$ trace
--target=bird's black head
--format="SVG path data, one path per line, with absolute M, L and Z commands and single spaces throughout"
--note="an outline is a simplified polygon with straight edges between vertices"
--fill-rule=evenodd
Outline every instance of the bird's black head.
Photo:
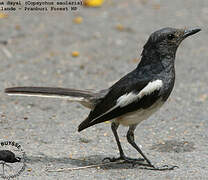
M 202 29 L 179 29 L 167 27 L 154 32 L 154 33 L 151 34 L 147 42 L 144 47 L 144 49 L 142 53 L 142 56 L 148 56 L 148 52 L 150 57 L 151 55 L 152 57 L 152 52 L 154 55 L 154 53 L 160 56 L 170 56 L 175 57 L 176 51 L 181 42 L 187 37 L 196 33 L 200 31 Z

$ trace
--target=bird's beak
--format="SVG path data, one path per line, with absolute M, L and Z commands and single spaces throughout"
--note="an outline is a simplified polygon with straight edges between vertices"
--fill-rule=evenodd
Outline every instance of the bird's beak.
M 198 32 L 202 30 L 198 28 L 196 29 L 187 29 L 184 31 L 183 38 L 185 38 Z

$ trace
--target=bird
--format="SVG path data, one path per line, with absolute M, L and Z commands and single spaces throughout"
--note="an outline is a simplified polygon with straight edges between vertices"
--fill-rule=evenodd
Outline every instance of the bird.
M 94 125 L 107 121 L 111 121 L 111 128 L 117 144 L 120 156 L 117 158 L 113 157 L 113 158 L 108 157 L 103 160 L 116 161 L 122 161 L 127 163 L 143 165 L 146 161 L 146 166 L 156 170 L 170 169 L 174 169 L 175 165 L 167 168 L 159 168 L 153 165 L 135 142 L 134 133 L 136 128 L 142 121 L 147 119 L 158 110 L 160 109 L 167 100 L 174 86 L 175 78 L 175 63 L 176 51 L 183 40 L 201 30 L 200 28 L 186 29 L 188 28 L 177 28 L 167 27 L 158 30 L 152 33 L 143 47 L 141 55 L 141 59 L 137 66 L 130 72 L 124 76 L 114 84 L 108 88 L 100 90 L 82 90 L 52 87 L 16 87 L 6 88 L 4 92 L 10 95 L 37 96 L 44 97 L 51 97 L 66 98 L 69 100 L 77 102 L 90 109 L 90 112 L 86 119 L 79 125 L 78 130 L 79 132 Z M 125 155 L 121 145 L 117 131 L 119 125 L 121 125 L 129 127 L 126 137 L 128 142 L 133 146 L 142 157 L 143 158 L 130 158 Z
M 19 157 L 15 157 L 15 154 L 12 152 L 8 150 L 0 150 L 0 164 L 2 164 L 3 174 L 4 176 L 4 165 L 9 166 L 7 167 L 11 167 L 5 163 L 13 163 L 20 162 L 21 160 L 21 158 Z

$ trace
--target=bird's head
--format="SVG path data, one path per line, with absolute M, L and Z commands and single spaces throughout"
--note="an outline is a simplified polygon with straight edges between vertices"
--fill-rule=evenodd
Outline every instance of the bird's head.
M 151 34 L 147 42 L 144 47 L 144 49 L 142 53 L 142 55 L 147 55 L 148 57 L 148 52 L 150 55 L 155 52 L 154 51 L 162 56 L 174 56 L 175 58 L 175 54 L 178 47 L 183 40 L 189 36 L 194 34 L 200 31 L 201 29 L 198 28 L 194 29 L 179 29 L 167 27 L 154 32 L 154 33 Z

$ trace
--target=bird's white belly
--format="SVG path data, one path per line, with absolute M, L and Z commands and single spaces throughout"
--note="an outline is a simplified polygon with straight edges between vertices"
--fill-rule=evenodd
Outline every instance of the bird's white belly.
M 136 111 L 129 113 L 126 114 L 122 116 L 115 119 L 116 122 L 122 125 L 127 126 L 135 124 L 138 124 L 144 120 L 148 118 L 161 107 L 164 103 L 162 100 L 159 100 L 150 107 L 146 109 L 140 109 Z

